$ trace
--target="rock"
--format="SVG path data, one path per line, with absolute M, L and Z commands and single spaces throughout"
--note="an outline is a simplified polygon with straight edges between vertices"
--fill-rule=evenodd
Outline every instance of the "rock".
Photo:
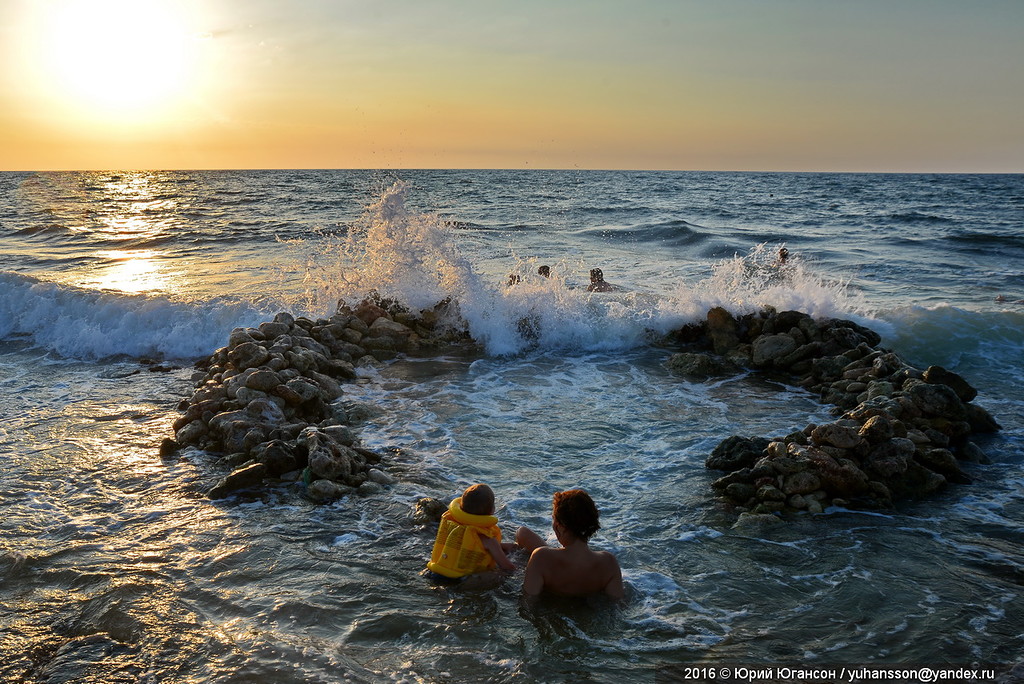
M 955 420 L 964 420 L 967 416 L 967 412 L 962 402 L 953 389 L 943 384 L 929 384 L 919 381 L 908 381 L 904 386 L 904 392 L 925 415 L 938 416 Z M 907 384 L 911 384 L 911 388 L 907 389 Z
M 697 378 L 705 378 L 726 375 L 735 371 L 734 366 L 708 354 L 683 352 L 675 354 L 668 360 L 667 364 L 670 371 L 677 374 Z
M 381 484 L 368 480 L 359 485 L 357 490 L 359 495 L 365 497 L 384 493 L 385 489 Z
M 794 351 L 798 346 L 796 342 L 791 336 L 784 334 L 774 334 L 772 335 L 762 335 L 755 340 L 752 347 L 752 360 L 755 366 L 762 367 L 770 365 L 777 359 L 784 357 Z
M 724 492 L 725 496 L 738 503 L 744 503 L 754 497 L 757 490 L 752 484 L 741 482 L 733 482 L 724 487 Z
M 730 529 L 740 532 L 751 534 L 759 534 L 764 532 L 770 528 L 782 524 L 782 520 L 775 515 L 748 513 L 745 512 L 740 514 Z
M 783 501 L 787 498 L 785 494 L 773 485 L 766 484 L 760 487 L 755 494 L 755 497 L 763 501 Z
M 859 431 L 860 437 L 873 444 L 881 443 L 892 438 L 894 434 L 894 430 L 893 421 L 887 416 L 883 414 L 879 414 L 868 418 Z
M 917 458 L 921 464 L 931 470 L 944 476 L 947 481 L 962 484 L 968 484 L 972 481 L 961 469 L 955 456 L 948 449 L 929 449 L 917 452 Z
M 195 420 L 178 429 L 176 433 L 176 440 L 180 445 L 187 446 L 198 445 L 203 437 L 207 435 L 208 431 L 207 427 L 201 420 Z
M 270 370 L 257 370 L 248 376 L 245 381 L 245 386 L 251 389 L 266 392 L 281 384 L 281 379 L 277 372 Z
M 176 441 L 165 437 L 161 442 L 159 448 L 159 455 L 163 458 L 167 458 L 174 455 L 182 446 Z
M 990 464 L 991 462 L 982 449 L 978 445 L 971 441 L 966 441 L 958 448 L 957 453 L 958 458 L 964 461 L 983 464 Z
M 721 307 L 715 307 L 708 311 L 707 318 L 707 333 L 711 340 L 713 349 L 716 354 L 723 355 L 735 348 L 739 343 L 738 325 L 736 319 L 728 311 Z
M 969 384 L 959 375 L 940 366 L 930 366 L 924 371 L 923 380 L 929 384 L 940 384 L 945 385 L 953 389 L 961 401 L 965 403 L 969 402 L 976 398 L 978 393 L 976 389 Z
M 261 346 L 253 342 L 246 342 L 233 348 L 228 355 L 228 359 L 237 369 L 242 370 L 253 367 L 258 367 L 267 361 L 270 357 L 270 353 Z
M 434 524 L 439 522 L 444 512 L 448 511 L 448 505 L 441 501 L 435 498 L 424 497 L 419 499 L 415 504 L 412 517 L 414 523 L 420 525 Z
M 298 403 L 306 402 L 319 396 L 320 390 L 318 385 L 305 378 L 296 378 L 286 382 L 284 386 L 298 397 Z
M 248 466 L 239 468 L 224 478 L 208 492 L 207 496 L 211 499 L 223 498 L 237 491 L 249 488 L 261 483 L 268 473 L 265 465 L 261 463 L 254 463 Z
M 377 468 L 372 468 L 367 471 L 367 477 L 369 481 L 384 485 L 393 485 L 398 481 L 395 477 Z
M 822 445 L 826 444 L 843 449 L 853 448 L 859 444 L 862 438 L 858 430 L 850 426 L 845 426 L 834 423 L 830 423 L 819 426 L 813 430 L 810 437 L 812 442 L 818 445 Z
M 264 336 L 266 340 L 274 340 L 280 336 L 288 334 L 291 329 L 291 325 L 282 322 L 272 321 L 260 323 L 259 330 Z
M 382 336 L 401 339 L 407 338 L 413 334 L 413 330 L 402 324 L 384 317 L 378 317 L 370 326 L 369 331 L 372 336 Z
M 993 433 L 998 431 L 1002 428 L 997 421 L 983 408 L 974 404 L 965 404 L 965 410 L 967 415 L 966 418 L 973 432 L 988 433 Z
M 812 472 L 804 471 L 802 472 L 796 472 L 785 476 L 782 485 L 782 490 L 786 495 L 803 494 L 809 494 L 821 488 L 821 481 L 819 477 Z
M 751 466 L 762 457 L 765 449 L 771 441 L 765 438 L 745 438 L 738 436 L 731 436 L 722 441 L 712 452 L 706 461 L 705 466 L 710 469 L 732 471 Z
M 278 476 L 298 468 L 298 462 L 294 453 L 294 448 L 285 441 L 277 439 L 260 444 L 250 451 L 252 458 L 265 466 L 269 476 Z
M 330 480 L 321 479 L 311 482 L 307 488 L 307 493 L 311 498 L 319 503 L 328 503 L 339 499 L 352 492 L 353 490 Z

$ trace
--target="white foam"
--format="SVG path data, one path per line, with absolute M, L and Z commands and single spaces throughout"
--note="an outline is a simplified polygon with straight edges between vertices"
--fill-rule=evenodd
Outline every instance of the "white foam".
M 235 327 L 257 324 L 266 317 L 245 302 L 217 300 L 200 303 L 175 302 L 163 296 L 131 295 L 91 290 L 44 281 L 10 272 L 0 274 L 0 339 L 17 335 L 29 337 L 34 344 L 70 358 L 95 359 L 123 355 L 160 358 L 187 359 L 207 354 L 223 344 L 228 331 Z

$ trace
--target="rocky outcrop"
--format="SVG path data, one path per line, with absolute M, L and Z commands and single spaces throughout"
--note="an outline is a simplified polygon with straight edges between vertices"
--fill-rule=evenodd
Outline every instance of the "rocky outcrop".
M 721 496 L 742 510 L 760 514 L 789 510 L 819 512 L 829 505 L 875 508 L 891 506 L 897 500 L 925 497 L 950 483 L 970 483 L 960 463 L 985 460 L 980 448 L 970 439 L 973 434 L 998 431 L 999 425 L 985 409 L 972 403 L 978 392 L 962 376 L 935 365 L 922 371 L 908 365 L 896 354 L 879 347 L 880 335 L 846 319 L 815 319 L 801 312 L 769 310 L 737 318 L 722 309 L 713 309 L 704 326 L 688 326 L 677 334 L 678 340 L 758 370 L 778 376 L 818 394 L 823 402 L 836 405 L 837 421 L 809 425 L 802 431 L 776 438 L 732 436 L 722 441 L 705 461 L 708 468 L 729 473 L 712 483 Z
M 361 301 L 354 309 L 342 304 L 330 319 L 313 320 L 281 313 L 256 328 L 233 330 L 226 346 L 197 363 L 196 391 L 178 406 L 184 414 L 174 423 L 175 441 L 161 445 L 162 454 L 187 445 L 218 454 L 233 470 L 207 493 L 212 498 L 221 498 L 239 490 L 256 487 L 268 479 L 301 479 L 314 500 L 331 500 L 355 491 L 365 494 L 376 493 L 395 480 L 380 468 L 381 456 L 360 447 L 350 414 L 344 404 L 345 384 L 357 380 L 356 368 L 395 358 L 399 353 L 413 353 L 467 340 L 464 330 L 447 322 L 457 319 L 451 301 L 414 314 L 379 297 Z

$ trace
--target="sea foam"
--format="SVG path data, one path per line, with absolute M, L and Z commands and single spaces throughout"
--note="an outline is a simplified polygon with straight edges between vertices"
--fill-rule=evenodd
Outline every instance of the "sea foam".
M 26 338 L 38 347 L 54 351 L 64 357 L 93 360 L 123 355 L 164 359 L 190 359 L 209 353 L 224 343 L 227 334 L 233 327 L 255 325 L 267 317 L 244 301 L 213 300 L 206 302 L 176 302 L 162 296 L 132 295 L 86 289 L 40 280 L 20 273 L 0 272 L 0 339 L 15 337 Z

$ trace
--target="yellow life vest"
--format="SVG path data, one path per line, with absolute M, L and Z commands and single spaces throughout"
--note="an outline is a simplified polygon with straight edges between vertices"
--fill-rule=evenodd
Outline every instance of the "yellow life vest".
M 480 539 L 481 535 L 495 539 L 500 543 L 502 536 L 497 524 L 497 516 L 468 514 L 461 509 L 462 500 L 460 496 L 451 502 L 448 511 L 443 514 L 431 556 L 427 566 L 430 571 L 451 578 L 456 578 L 496 568 L 496 562 L 484 547 Z

